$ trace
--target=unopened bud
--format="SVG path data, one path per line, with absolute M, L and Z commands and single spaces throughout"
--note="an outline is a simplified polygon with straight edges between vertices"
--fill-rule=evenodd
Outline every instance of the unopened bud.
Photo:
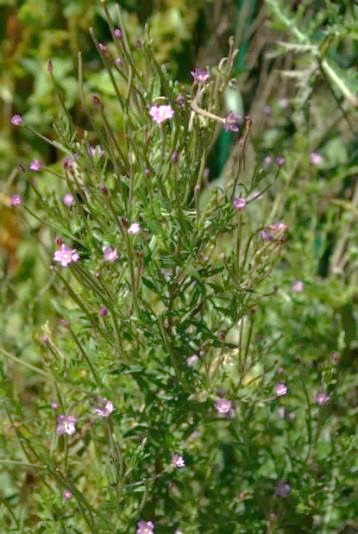
M 171 161 L 174 165 L 175 164 L 179 161 L 178 160 L 179 155 L 177 150 L 174 150 L 171 156 Z
M 98 43 L 98 46 L 99 50 L 103 55 L 107 55 L 108 53 L 108 49 L 107 45 L 106 45 L 102 43 Z
M 98 95 L 94 94 L 92 95 L 92 99 L 93 105 L 97 108 L 103 108 L 103 103 L 101 99 Z
M 123 34 L 122 30 L 120 28 L 116 28 L 114 31 L 114 35 L 116 39 L 118 39 L 122 38 Z

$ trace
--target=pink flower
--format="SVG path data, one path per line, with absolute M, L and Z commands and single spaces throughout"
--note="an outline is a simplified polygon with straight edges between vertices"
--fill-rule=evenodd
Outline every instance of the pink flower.
M 234 197 L 233 202 L 233 208 L 239 211 L 243 211 L 245 209 L 246 205 L 246 199 L 241 197 Z
M 65 434 L 69 435 L 73 435 L 76 431 L 75 425 L 76 423 L 76 417 L 71 415 L 66 415 L 62 414 L 57 417 L 57 434 L 61 435 Z
M 281 167 L 283 166 L 285 162 L 285 158 L 281 156 L 277 156 L 275 160 L 276 165 L 280 168 Z
M 310 155 L 310 161 L 313 165 L 318 166 L 323 162 L 323 158 L 321 154 L 317 152 L 312 152 Z
M 65 489 L 62 494 L 63 498 L 63 499 L 67 501 L 72 499 L 73 498 L 73 494 L 70 489 Z
M 79 255 L 76 250 L 77 249 L 71 249 L 64 244 L 62 244 L 59 250 L 55 251 L 55 252 L 53 256 L 53 260 L 58 263 L 63 267 L 66 267 L 71 263 L 77 262 L 79 259 Z
M 30 168 L 31 170 L 36 172 L 41 171 L 43 167 L 43 163 L 39 160 L 35 159 L 30 164 Z
M 107 417 L 114 411 L 114 407 L 112 402 L 109 400 L 105 399 L 101 399 L 99 403 L 95 408 L 95 413 L 101 417 Z
M 176 454 L 173 454 L 171 460 L 172 465 L 176 468 L 179 469 L 185 467 L 185 462 L 184 457 Z
M 263 229 L 260 233 L 260 237 L 261 237 L 263 241 L 268 242 L 272 241 L 273 240 L 273 236 L 271 232 L 267 229 Z
M 136 534 L 154 534 L 154 526 L 153 522 L 149 521 L 146 521 L 140 520 L 137 525 Z
M 63 204 L 67 207 L 71 207 L 75 202 L 74 196 L 70 193 L 66 193 L 62 198 L 62 200 Z
M 218 413 L 227 415 L 230 414 L 230 413 L 232 409 L 232 405 L 231 401 L 223 399 L 218 399 L 215 403 L 215 407 Z
M 279 383 L 275 385 L 274 390 L 275 395 L 278 397 L 286 395 L 288 390 L 286 385 L 282 383 Z
M 330 400 L 330 396 L 325 392 L 324 393 L 323 391 L 316 394 L 315 399 L 316 403 L 320 406 L 326 405 Z
M 159 105 L 161 106 L 152 105 L 150 108 L 149 113 L 153 120 L 158 124 L 160 124 L 166 121 L 166 120 L 170 120 L 174 115 L 174 111 L 170 105 Z
M 198 67 L 196 67 L 192 72 L 191 70 L 191 74 L 194 80 L 195 81 L 201 83 L 206 83 L 210 78 L 209 70 Z
M 23 121 L 22 116 L 19 114 L 13 114 L 10 120 L 11 124 L 15 126 L 19 126 L 22 125 Z
M 111 247 L 103 247 L 103 254 L 105 261 L 111 263 L 115 262 L 118 258 L 118 253 L 116 249 L 112 249 Z
M 264 160 L 264 164 L 267 166 L 271 165 L 273 160 L 272 156 L 268 154 L 269 155 L 265 156 Z
M 21 205 L 22 203 L 22 199 L 20 195 L 16 194 L 15 194 L 10 197 L 10 203 L 11 207 L 17 207 Z
M 64 500 L 71 500 L 73 498 L 73 494 L 70 489 L 65 489 L 62 494 Z
M 304 285 L 303 281 L 299 280 L 294 280 L 291 287 L 292 291 L 296 293 L 301 292 L 304 290 Z
M 141 227 L 139 223 L 132 223 L 128 229 L 128 234 L 133 235 L 135 235 L 139 233 L 141 229 Z
M 99 311 L 99 315 L 102 317 L 104 317 L 108 315 L 108 309 L 105 307 L 101 307 Z

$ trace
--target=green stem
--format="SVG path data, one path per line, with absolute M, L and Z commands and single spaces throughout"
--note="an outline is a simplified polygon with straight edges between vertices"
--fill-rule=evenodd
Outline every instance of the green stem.
M 97 384 L 102 390 L 104 389 L 104 385 L 99 377 L 95 368 L 89 357 L 83 347 L 77 336 L 71 327 L 72 326 L 69 326 L 69 330 L 73 338 L 83 357 L 87 363 L 90 369 Z

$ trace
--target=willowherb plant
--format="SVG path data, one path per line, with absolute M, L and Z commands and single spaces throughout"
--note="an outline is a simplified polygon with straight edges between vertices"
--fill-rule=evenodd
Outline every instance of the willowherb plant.
M 56 80 L 56 63 L 48 68 L 62 110 L 54 125 L 55 137 L 46 141 L 63 153 L 62 167 L 45 165 L 38 159 L 29 164 L 32 188 L 37 197 L 36 210 L 14 197 L 13 202 L 51 231 L 40 234 L 48 254 L 58 322 L 46 324 L 38 340 L 43 364 L 36 369 L 46 381 L 44 392 L 51 401 L 29 421 L 9 410 L 12 438 L 21 444 L 22 457 L 14 452 L 12 460 L 31 466 L 38 482 L 36 516 L 25 520 L 24 528 L 44 528 L 46 532 L 60 532 L 60 528 L 81 532 L 236 532 L 237 518 L 232 518 L 228 503 L 235 510 L 246 497 L 238 491 L 238 476 L 242 481 L 244 492 L 255 472 L 255 462 L 245 468 L 230 459 L 231 449 L 221 449 L 234 438 L 244 459 L 249 453 L 251 438 L 247 429 L 255 403 L 262 406 L 288 393 L 283 381 L 275 385 L 260 362 L 261 353 L 251 346 L 256 309 L 265 293 L 265 285 L 285 241 L 288 228 L 284 223 L 260 220 L 255 204 L 269 186 L 259 166 L 244 176 L 246 143 L 250 133 L 251 118 L 223 113 L 222 98 L 231 76 L 236 51 L 230 40 L 228 56 L 216 67 L 194 69 L 190 91 L 171 80 L 164 67 L 155 62 L 149 33 L 138 43 L 130 42 L 118 9 L 118 25 L 114 23 L 103 3 L 113 41 L 101 44 L 90 31 L 113 87 L 113 96 L 85 95 L 81 85 L 84 129 L 72 120 Z M 226 187 L 210 189 L 204 200 L 202 193 L 207 184 L 207 158 L 218 129 L 223 127 L 238 137 L 239 155 Z M 291 488 L 284 480 L 279 487 L 267 490 L 272 499 L 287 497 Z M 12 116 L 13 127 L 27 127 L 19 115 Z M 239 435 L 244 426 L 246 437 Z

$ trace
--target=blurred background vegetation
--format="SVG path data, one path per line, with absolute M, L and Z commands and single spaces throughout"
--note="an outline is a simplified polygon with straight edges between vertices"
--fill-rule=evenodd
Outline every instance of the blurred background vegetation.
M 285 162 L 280 180 L 269 192 L 274 202 L 272 212 L 266 214 L 268 223 L 282 219 L 290 225 L 290 236 L 279 266 L 271 278 L 277 294 L 258 310 L 255 335 L 258 349 L 263 345 L 272 347 L 270 357 L 284 368 L 289 381 L 305 384 L 305 388 L 324 389 L 336 394 L 329 409 L 338 447 L 357 448 L 352 436 L 358 393 L 357 368 L 358 232 L 358 147 L 357 126 L 358 88 L 357 71 L 358 9 L 355 1 L 335 2 L 328 0 L 301 1 L 219 0 L 122 0 L 121 4 L 128 33 L 134 44 L 141 39 L 145 23 L 150 27 L 158 61 L 166 66 L 188 91 L 193 66 L 213 66 L 226 54 L 229 36 L 234 35 L 239 51 L 234 71 L 236 82 L 226 96 L 226 110 L 249 114 L 253 121 L 247 166 L 266 165 L 268 176 L 276 174 L 275 157 L 284 156 Z M 9 208 L 9 196 L 17 191 L 28 200 L 30 185 L 17 166 L 38 157 L 54 170 L 59 163 L 59 154 L 25 129 L 13 129 L 9 121 L 13 113 L 22 113 L 28 125 L 49 136 L 59 105 L 46 67 L 51 57 L 56 79 L 63 93 L 66 104 L 79 127 L 84 128 L 78 82 L 78 52 L 82 52 L 84 89 L 86 93 L 99 93 L 115 100 L 108 77 L 88 31 L 93 26 L 99 42 L 108 43 L 110 36 L 99 2 L 95 0 L 0 0 L 0 275 L 1 279 L 0 324 L 0 346 L 18 356 L 25 354 L 30 362 L 40 357 L 33 339 L 41 335 L 41 325 L 55 317 L 46 258 L 37 243 L 43 228 L 37 221 L 27 228 L 17 211 Z M 235 160 L 236 146 L 231 133 L 221 133 L 209 157 L 210 179 L 217 184 L 224 183 Z M 358 529 L 355 514 L 356 488 L 342 454 L 341 504 L 332 520 L 333 525 Z M 1 392 L 3 396 L 15 395 L 25 404 L 39 384 L 22 374 L 22 369 L 1 366 Z M 296 278 L 304 282 L 304 292 L 292 294 L 291 285 Z M 115 18 L 115 2 L 109 2 L 110 10 Z M 305 392 L 297 390 L 291 394 L 304 398 Z M 319 162 L 312 160 L 312 153 L 321 155 Z M 6 436 L 2 434 L 2 445 L 6 449 Z M 339 356 L 332 364 L 332 354 Z

